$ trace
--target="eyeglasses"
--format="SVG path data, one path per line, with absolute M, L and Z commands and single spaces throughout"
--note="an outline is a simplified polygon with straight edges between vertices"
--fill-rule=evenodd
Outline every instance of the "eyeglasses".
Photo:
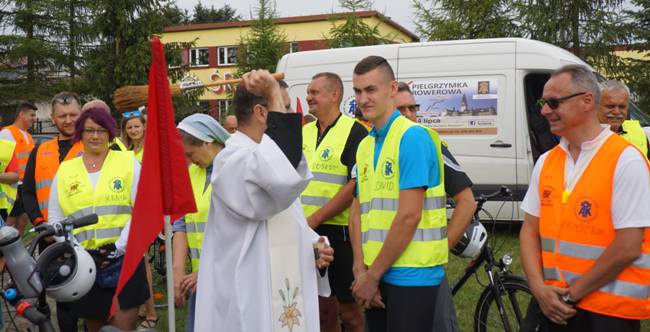
M 142 112 L 139 110 L 133 110 L 135 111 L 131 111 L 122 113 L 122 116 L 125 118 L 138 117 L 142 115 Z
M 92 136 L 99 135 L 97 136 L 108 134 L 108 130 L 103 128 L 98 129 L 94 129 L 87 128 L 83 129 L 82 133 L 88 136 Z
M 407 110 L 413 112 L 418 112 L 420 107 L 420 105 L 418 104 L 413 104 L 409 105 L 405 105 L 398 107 L 399 111 L 402 112 L 406 112 Z
M 558 98 L 540 98 L 537 102 L 538 106 L 543 107 L 546 105 L 548 105 L 550 109 L 554 110 L 558 108 L 561 103 L 570 99 L 574 97 L 586 94 L 588 92 L 581 92 Z
M 55 102 L 63 105 L 67 105 L 73 102 L 73 101 L 77 103 L 78 104 L 80 104 L 80 100 L 79 100 L 78 96 L 77 96 L 73 94 L 64 94 L 59 96 L 54 99 Z

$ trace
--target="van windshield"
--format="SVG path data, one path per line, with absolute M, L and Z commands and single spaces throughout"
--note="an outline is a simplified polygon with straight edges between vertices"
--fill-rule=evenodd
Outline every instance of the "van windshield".
M 631 101 L 629 101 L 628 109 L 629 115 L 632 120 L 638 120 L 642 127 L 650 127 L 650 117 L 645 113 L 635 104 Z M 600 84 L 608 80 L 603 76 L 597 72 L 594 72 Z

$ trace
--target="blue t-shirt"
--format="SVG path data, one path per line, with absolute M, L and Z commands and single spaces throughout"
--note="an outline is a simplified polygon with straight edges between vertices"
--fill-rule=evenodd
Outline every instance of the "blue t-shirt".
M 440 184 L 440 170 L 436 153 L 436 148 L 428 132 L 423 127 L 413 126 L 406 131 L 402 137 L 400 144 L 399 159 L 400 181 L 400 190 L 419 188 L 431 188 Z M 445 275 L 444 266 L 438 266 L 422 268 L 400 267 L 389 268 L 383 276 L 382 280 L 387 283 L 399 286 L 435 286 L 441 283 Z M 375 138 L 374 164 L 375 169 L 386 136 L 395 119 L 400 115 L 399 111 L 395 111 L 385 126 L 379 129 L 373 128 L 369 134 Z

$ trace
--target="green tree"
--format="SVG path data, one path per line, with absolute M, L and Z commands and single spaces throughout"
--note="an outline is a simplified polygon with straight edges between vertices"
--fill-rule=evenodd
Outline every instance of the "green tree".
M 363 19 L 356 15 L 342 14 L 331 14 L 330 19 L 331 27 L 327 37 L 328 43 L 331 48 L 337 48 L 361 46 L 383 44 L 391 42 L 392 36 L 388 35 L 386 36 L 382 35 L 379 29 L 379 24 L 371 26 L 363 21 Z M 347 10 L 353 12 L 360 10 L 370 10 L 372 6 L 372 2 L 365 0 L 340 0 L 338 5 Z M 338 23 L 341 19 L 346 19 L 343 24 Z
M 255 13 L 255 20 L 251 25 L 249 34 L 241 38 L 238 50 L 237 58 L 238 74 L 240 75 L 254 69 L 268 69 L 271 73 L 275 71 L 277 63 L 282 56 L 288 52 L 288 46 L 286 36 L 274 21 L 276 14 L 275 6 L 271 5 L 270 0 L 259 0 Z
M 635 50 L 642 55 L 641 59 L 632 59 L 628 60 L 629 69 L 626 81 L 634 93 L 633 98 L 641 109 L 650 115 L 650 0 L 633 0 L 632 3 L 637 10 L 627 10 L 626 13 L 629 18 L 627 26 L 633 41 L 631 45 L 631 49 Z
M 513 9 L 513 1 L 501 0 L 464 0 L 420 1 L 415 0 L 413 4 L 415 11 L 415 22 L 417 31 L 428 40 L 438 40 L 471 39 L 497 37 L 520 37 L 519 29 L 515 21 L 515 13 Z
M 198 2 L 194 8 L 194 12 L 193 17 L 191 21 L 192 24 L 205 23 L 225 22 L 230 21 L 236 21 L 240 20 L 240 16 L 236 12 L 236 10 L 231 7 L 227 4 L 222 7 L 216 10 L 213 5 L 209 7 L 203 6 L 201 2 Z

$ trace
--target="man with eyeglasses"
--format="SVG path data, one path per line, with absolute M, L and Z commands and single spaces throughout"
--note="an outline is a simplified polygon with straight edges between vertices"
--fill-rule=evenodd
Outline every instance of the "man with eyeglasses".
M 444 164 L 444 183 L 446 195 L 453 198 L 456 205 L 448 226 L 448 240 L 449 248 L 453 248 L 462 236 L 469 224 L 476 208 L 476 204 L 471 187 L 473 183 L 450 152 L 443 141 L 441 148 Z M 441 282 L 437 297 L 436 308 L 434 319 L 434 331 L 459 331 L 459 327 L 450 287 L 446 277 Z M 414 122 L 417 122 L 416 114 L 420 106 L 417 104 L 408 84 L 404 82 L 398 82 L 398 91 L 393 99 L 396 107 L 402 115 Z
M 640 320 L 650 318 L 649 296 L 650 286 L 650 209 L 650 170 L 646 159 L 632 144 L 612 132 L 608 125 L 601 125 L 597 115 L 600 98 L 600 88 L 592 71 L 582 65 L 567 65 L 554 72 L 544 87 L 541 114 L 549 121 L 551 132 L 561 137 L 560 143 L 538 159 L 532 174 L 529 187 L 521 206 L 525 214 L 520 234 L 520 242 L 522 263 L 532 292 L 541 311 L 540 317 L 541 331 L 640 331 Z
M 34 226 L 48 221 L 48 204 L 50 193 L 50 186 L 61 162 L 78 156 L 84 152 L 80 141 L 73 144 L 72 139 L 74 132 L 74 125 L 81 112 L 81 107 L 78 95 L 70 92 L 60 92 L 51 99 L 51 112 L 50 117 L 58 132 L 57 136 L 35 147 L 32 151 L 27 162 L 23 187 L 23 198 L 25 210 Z M 67 315 L 67 305 L 63 303 L 57 303 L 57 319 L 61 331 L 76 331 L 77 319 Z M 41 251 L 50 243 L 44 241 L 38 244 Z
M 19 178 L 15 202 L 11 210 L 7 219 L 7 224 L 16 227 L 21 236 L 29 219 L 24 212 L 22 196 L 22 184 L 28 157 L 34 146 L 34 143 L 31 134 L 26 130 L 31 129 L 36 118 L 36 112 L 37 108 L 32 102 L 21 102 L 16 111 L 16 117 L 13 124 L 4 128 L 0 132 L 0 139 L 11 141 L 16 143 L 15 149 L 15 153 L 18 159 L 19 169 Z
M 602 94 L 598 116 L 601 123 L 610 125 L 610 129 L 634 145 L 648 157 L 650 158 L 650 151 L 648 139 L 646 134 L 638 120 L 628 120 L 629 89 L 624 83 L 614 80 L 609 80 L 604 83 L 601 90 Z

